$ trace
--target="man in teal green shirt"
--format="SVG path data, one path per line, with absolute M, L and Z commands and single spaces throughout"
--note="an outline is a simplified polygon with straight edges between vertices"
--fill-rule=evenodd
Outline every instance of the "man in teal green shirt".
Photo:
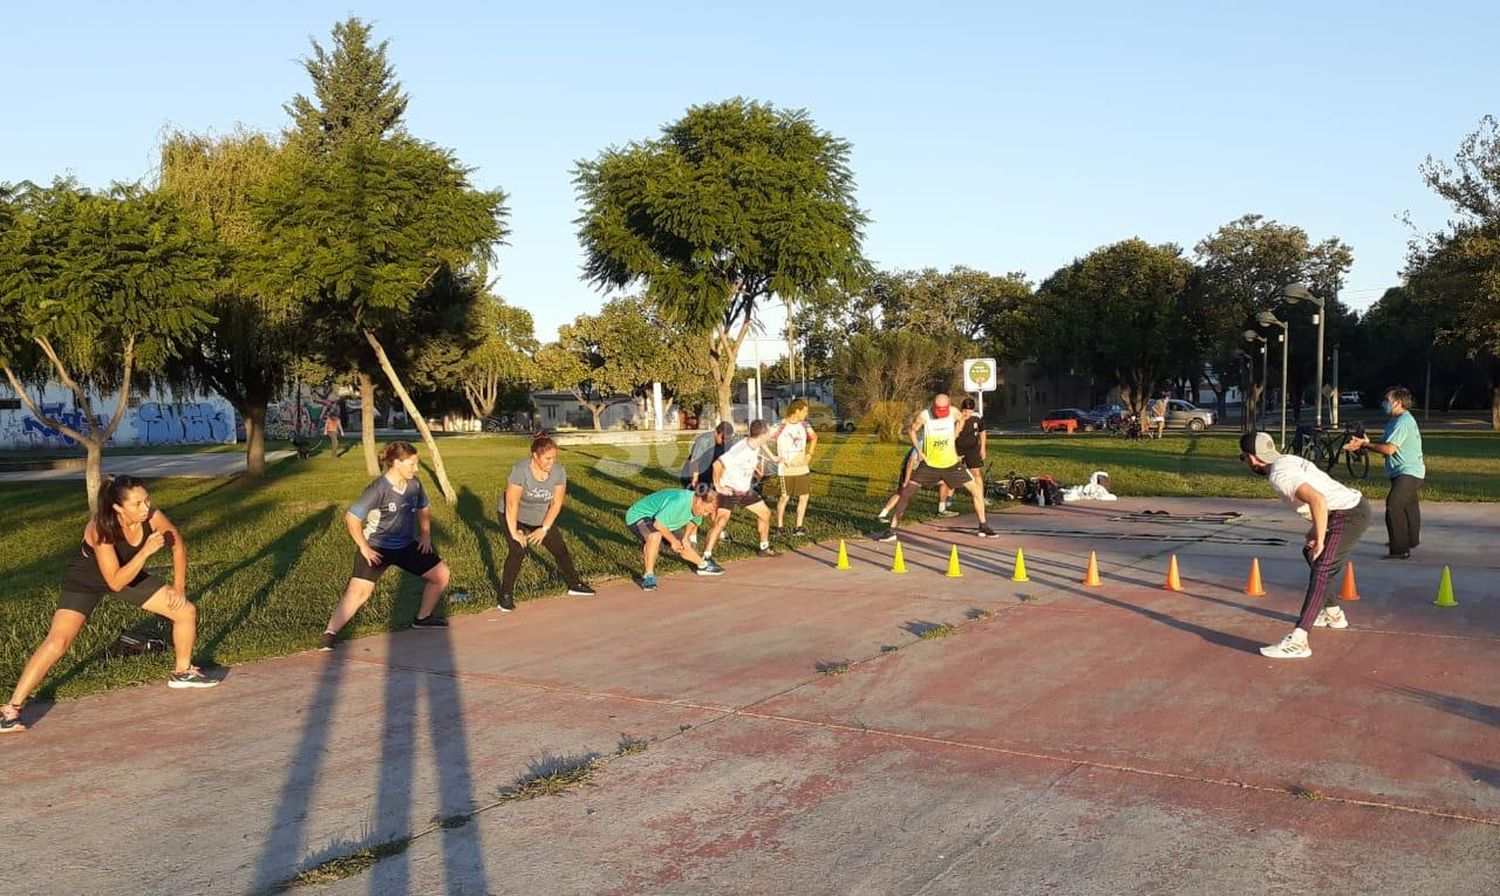
M 1419 490 L 1426 477 L 1421 435 L 1410 409 L 1414 401 L 1410 391 L 1398 385 L 1387 390 L 1381 407 L 1390 415 L 1380 443 L 1373 443 L 1366 437 L 1355 437 L 1345 446 L 1353 450 L 1363 447 L 1383 455 L 1391 485 L 1386 502 L 1385 516 L 1388 533 L 1388 553 L 1384 559 L 1407 559 L 1420 542 L 1420 521 Z
M 670 488 L 655 492 L 640 499 L 630 506 L 625 515 L 625 525 L 643 545 L 644 574 L 639 584 L 644 591 L 655 591 L 658 585 L 654 570 L 663 540 L 680 557 L 694 566 L 697 575 L 723 575 L 724 570 L 711 560 L 705 560 L 696 550 L 697 533 L 705 515 L 712 517 L 718 509 L 718 495 L 706 489 L 701 493 L 686 489 Z

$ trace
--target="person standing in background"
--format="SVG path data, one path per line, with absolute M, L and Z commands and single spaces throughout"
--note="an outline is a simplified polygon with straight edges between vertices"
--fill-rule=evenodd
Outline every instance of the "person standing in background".
M 804 523 L 810 496 L 810 465 L 817 442 L 817 435 L 806 421 L 809 413 L 809 403 L 800 397 L 790 403 L 781 423 L 772 434 L 776 449 L 781 490 L 776 509 L 776 527 L 778 536 L 782 534 L 785 512 L 791 497 L 797 498 L 793 536 L 802 537 L 808 535 Z
M 1368 449 L 1384 456 L 1390 488 L 1386 502 L 1385 518 L 1388 535 L 1388 552 L 1383 559 L 1398 560 L 1409 559 L 1411 550 L 1420 545 L 1420 522 L 1419 491 L 1425 479 L 1425 466 L 1421 433 L 1410 410 L 1413 400 L 1410 391 L 1399 385 L 1387 390 L 1381 407 L 1390 417 L 1379 443 L 1374 443 L 1367 437 L 1354 436 L 1345 446 L 1346 450 Z

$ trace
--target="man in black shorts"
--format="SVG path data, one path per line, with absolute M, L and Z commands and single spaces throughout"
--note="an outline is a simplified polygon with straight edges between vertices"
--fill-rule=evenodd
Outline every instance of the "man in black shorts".
M 982 418 L 977 412 L 975 399 L 966 396 L 961 403 L 955 446 L 961 458 L 962 465 L 979 485 L 980 495 L 984 495 L 983 465 L 987 457 L 987 437 Z M 951 507 L 952 489 L 945 483 L 939 485 L 939 516 L 950 517 L 958 515 Z
M 755 489 L 756 478 L 760 475 L 765 457 L 764 448 L 770 429 L 762 419 L 751 422 L 747 437 L 738 442 L 714 463 L 712 470 L 714 489 L 719 494 L 719 506 L 705 546 L 705 557 L 710 557 L 734 510 L 742 507 L 756 518 L 759 540 L 757 555 L 767 557 L 779 554 L 769 543 L 771 510 L 762 497 Z
M 940 393 L 935 397 L 931 408 L 920 413 L 909 430 L 909 436 L 918 455 L 918 465 L 907 485 L 902 488 L 896 506 L 892 512 L 890 528 L 874 536 L 879 541 L 895 541 L 901 516 L 910 500 L 921 487 L 945 483 L 951 489 L 966 488 L 973 498 L 979 523 L 974 533 L 981 538 L 996 537 L 996 533 L 988 526 L 982 491 L 978 483 L 964 467 L 956 446 L 957 417 L 953 413 L 948 395 Z

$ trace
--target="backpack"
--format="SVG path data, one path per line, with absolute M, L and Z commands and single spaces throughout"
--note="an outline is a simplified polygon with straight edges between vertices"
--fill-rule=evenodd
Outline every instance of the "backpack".
M 1062 488 L 1056 480 L 1049 476 L 1039 476 L 1035 478 L 1036 490 L 1034 498 L 1037 502 L 1038 506 L 1059 505 L 1063 503 Z

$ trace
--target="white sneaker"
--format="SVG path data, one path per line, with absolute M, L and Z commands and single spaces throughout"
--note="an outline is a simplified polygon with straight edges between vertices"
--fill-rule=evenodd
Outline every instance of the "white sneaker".
M 1314 627 L 1325 627 L 1335 629 L 1345 629 L 1350 625 L 1342 609 L 1337 607 L 1328 607 L 1321 610 L 1314 622 Z
M 1312 653 L 1307 643 L 1305 635 L 1299 637 L 1296 629 L 1276 644 L 1263 647 L 1259 650 L 1265 657 L 1280 659 L 1303 658 L 1310 657 Z

